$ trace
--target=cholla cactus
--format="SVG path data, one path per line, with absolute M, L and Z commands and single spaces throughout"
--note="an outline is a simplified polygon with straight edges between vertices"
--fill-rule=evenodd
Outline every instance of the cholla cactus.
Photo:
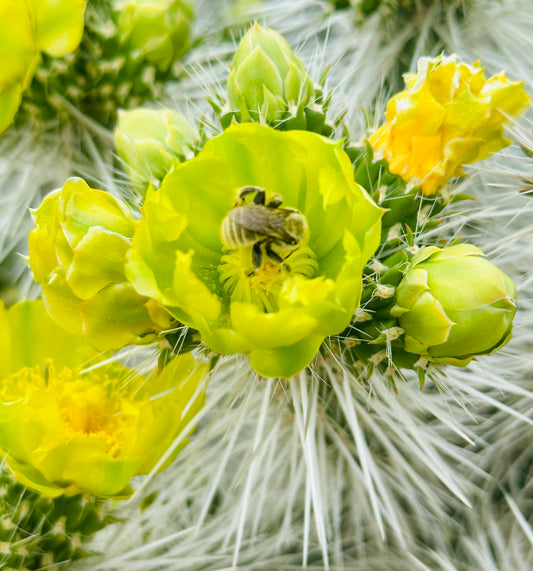
M 22 104 L 23 116 L 39 122 L 60 116 L 69 117 L 73 106 L 78 111 L 106 126 L 113 126 L 118 108 L 137 108 L 146 100 L 153 100 L 162 97 L 164 82 L 177 77 L 173 66 L 189 49 L 193 11 L 191 2 L 184 0 L 164 0 L 153 2 L 138 0 L 109 2 L 101 0 L 93 0 L 89 3 L 85 19 L 85 29 L 79 50 L 61 59 L 45 58 Z
M 159 183 L 170 169 L 173 163 L 191 157 L 198 136 L 192 124 L 181 114 L 171 109 L 154 110 L 145 108 L 140 108 L 128 111 L 119 111 L 117 126 L 114 133 L 115 147 L 120 157 L 124 162 L 134 185 L 144 193 L 147 185 L 152 184 L 158 187 Z
M 86 545 L 87 540 L 96 532 L 117 520 L 108 514 L 103 500 L 80 494 L 74 496 L 51 499 L 21 485 L 7 470 L 0 468 L 0 511 L 1 515 L 0 536 L 0 568 L 7 570 L 26 570 L 48 568 L 55 564 L 67 564 L 92 555 L 92 551 Z
M 368 16 L 377 11 L 381 11 L 385 15 L 394 18 L 398 18 L 412 16 L 417 9 L 433 5 L 452 6 L 459 6 L 462 4 L 468 4 L 471 0 L 331 0 L 336 9 L 343 9 L 351 6 L 356 8 L 359 17 Z
M 153 341 L 156 333 L 168 328 L 172 320 L 169 314 L 154 300 L 138 294 L 126 277 L 124 271 L 126 258 L 137 223 L 127 205 L 103 191 L 92 189 L 81 179 L 69 179 L 62 189 L 51 193 L 34 213 L 35 227 L 29 238 L 29 262 L 35 279 L 41 286 L 48 309 L 56 321 L 69 332 L 84 335 L 88 341 L 101 350 L 118 349 L 130 343 L 144 343 Z
M 453 419 L 445 409 L 460 413 L 464 401 L 456 396 L 477 394 L 469 385 L 462 394 L 459 382 L 449 381 L 449 393 L 440 394 L 431 387 L 424 392 L 406 381 L 395 396 L 390 390 L 388 369 L 416 366 L 416 361 L 430 360 L 434 338 L 412 341 L 409 317 L 424 334 L 424 303 L 440 310 L 437 323 L 447 328 L 445 344 L 460 321 L 456 305 L 450 303 L 448 275 L 434 287 L 424 264 L 445 267 L 448 260 L 438 259 L 440 253 L 491 275 L 487 282 L 503 282 L 506 299 L 495 301 L 500 319 L 493 329 L 503 336 L 484 347 L 469 345 L 467 355 L 453 347 L 446 359 L 468 360 L 475 351 L 491 351 L 506 342 L 513 314 L 514 286 L 497 271 L 478 264 L 480 255 L 464 247 L 467 256 L 451 256 L 451 249 L 430 250 L 427 259 L 411 257 L 421 236 L 404 229 L 393 248 L 388 226 L 377 258 L 363 268 L 378 244 L 381 211 L 353 181 L 354 173 L 340 145 L 310 133 L 284 133 L 251 123 L 236 125 L 208 143 L 195 159 L 174 167 L 157 190 L 149 189 L 140 225 L 135 225 L 134 247 L 114 259 L 122 281 L 124 257 L 129 260 L 125 274 L 146 299 L 165 305 L 177 320 L 199 330 L 209 348 L 220 353 L 248 352 L 254 369 L 265 376 L 296 376 L 286 381 L 257 382 L 238 358 L 221 359 L 218 398 L 205 425 L 204 452 L 193 454 L 166 481 L 169 485 L 158 498 L 151 529 L 138 527 L 118 550 L 155 538 L 153 544 L 122 556 L 120 567 L 137 558 L 151 558 L 150 565 L 165 568 L 221 565 L 222 557 L 226 567 L 262 562 L 269 567 L 322 564 L 343 567 L 362 554 L 356 565 L 373 568 L 363 555 L 375 546 L 398 545 L 405 551 L 393 563 L 435 567 L 439 552 L 423 558 L 417 549 L 430 551 L 446 542 L 434 534 L 434 521 L 444 521 L 451 508 L 461 511 L 444 486 L 467 505 L 472 485 L 460 470 L 472 460 L 456 441 L 476 441 L 462 414 Z M 371 147 L 366 158 L 353 154 L 357 181 L 366 169 L 376 198 L 384 185 L 382 205 L 391 206 L 395 198 L 414 193 L 399 176 L 389 171 L 385 159 L 373 163 Z M 54 226 L 50 260 L 63 262 L 70 274 L 75 242 L 89 234 L 69 227 L 66 215 Z M 416 200 L 388 212 L 388 223 L 423 218 L 417 207 L 432 199 L 418 194 Z M 158 524 L 163 513 L 178 529 L 200 521 L 194 541 L 187 544 L 187 530 L 177 538 L 158 533 L 167 523 Z M 97 225 L 131 239 L 130 226 L 124 233 L 99 221 Z M 427 271 L 426 280 L 408 281 L 417 270 Z M 427 213 L 433 224 L 442 221 L 437 208 Z M 474 286 L 468 296 L 488 301 Z M 466 329 L 469 333 L 474 311 L 468 307 Z M 360 365 L 365 359 L 374 366 L 374 374 Z M 61 378 L 66 394 L 71 387 L 68 377 Z M 206 453 L 222 461 L 205 463 Z M 239 551 L 250 546 L 247 556 L 239 559 Z M 73 238 L 64 250 L 64 236 Z M 359 362 L 350 363 L 351 349 Z M 234 552 L 227 555 L 234 537 Z

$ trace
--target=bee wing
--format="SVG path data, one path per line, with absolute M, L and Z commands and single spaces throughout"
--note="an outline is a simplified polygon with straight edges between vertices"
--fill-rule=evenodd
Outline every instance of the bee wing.
M 232 212 L 234 213 L 233 217 L 236 224 L 250 232 L 261 234 L 268 234 L 269 216 L 269 208 L 251 204 L 249 205 L 245 205 L 234 208 Z
M 295 239 L 285 230 L 285 220 L 293 211 L 286 209 L 275 209 L 258 205 L 252 204 L 237 207 L 233 210 L 235 223 L 240 227 L 259 236 L 263 236 L 288 243 L 292 243 Z
M 276 211 L 272 211 L 269 218 L 268 231 L 268 235 L 284 242 L 288 244 L 294 243 L 294 237 L 286 231 L 285 221 L 288 216 L 294 212 L 288 209 L 277 209 Z

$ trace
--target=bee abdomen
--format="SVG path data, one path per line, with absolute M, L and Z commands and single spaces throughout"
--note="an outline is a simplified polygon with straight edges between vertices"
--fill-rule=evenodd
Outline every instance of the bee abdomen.
M 256 233 L 242 226 L 238 219 L 238 213 L 236 209 L 230 211 L 223 221 L 221 228 L 222 239 L 225 245 L 230 249 L 234 249 L 254 243 L 258 237 Z

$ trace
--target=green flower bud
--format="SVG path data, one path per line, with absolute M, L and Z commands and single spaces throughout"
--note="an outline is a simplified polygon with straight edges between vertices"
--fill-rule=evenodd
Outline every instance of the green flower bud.
M 290 377 L 310 364 L 325 337 L 342 332 L 350 322 L 361 297 L 363 267 L 378 245 L 382 212 L 354 180 L 351 164 L 340 143 L 303 131 L 283 132 L 253 123 L 232 125 L 223 134 L 208 141 L 197 157 L 178 165 L 166 176 L 158 190 L 149 189 L 143 207 L 143 214 L 128 256 L 127 274 L 139 292 L 158 300 L 181 322 L 199 331 L 204 342 L 219 354 L 249 353 L 252 367 L 261 375 L 269 377 Z
M 295 55 L 287 41 L 278 33 L 270 29 L 263 29 L 256 22 L 248 31 L 237 48 L 232 65 L 227 87 L 230 107 L 240 110 L 242 121 L 248 121 L 261 119 L 268 123 L 281 120 L 290 107 L 297 107 L 302 101 L 311 103 L 314 95 L 314 87 L 302 61 Z
M 422 249 L 414 256 L 408 270 L 397 288 L 397 301 L 391 313 L 399 318 L 400 325 L 404 330 L 405 351 L 426 356 L 435 361 L 465 366 L 476 355 L 493 353 L 511 339 L 512 323 L 516 310 L 517 291 L 511 279 L 485 258 L 479 248 L 466 244 L 459 244 L 445 248 L 427 247 Z
M 194 15 L 191 2 L 184 0 L 114 0 L 114 8 L 118 13 L 118 26 L 123 42 L 128 45 L 129 49 L 138 53 L 140 57 L 150 62 L 161 71 L 165 71 L 190 49 L 190 27 Z
M 89 342 L 100 350 L 117 349 L 131 343 L 148 342 L 154 337 L 149 335 L 169 326 L 170 317 L 155 300 L 139 295 L 126 278 L 123 267 L 137 223 L 126 205 L 106 192 L 92 189 L 81 179 L 69 179 L 63 188 L 50 194 L 34 213 L 36 227 L 29 235 L 29 262 L 37 282 L 41 285 L 44 299 L 51 315 L 63 328 L 72 333 L 83 334 Z
M 159 186 L 158 181 L 162 179 L 170 169 L 173 163 L 183 159 L 191 154 L 191 148 L 197 137 L 194 127 L 186 118 L 179 113 L 170 109 L 156 110 L 141 108 L 128 111 L 119 111 L 118 118 L 118 123 L 114 134 L 116 150 L 121 158 L 127 165 L 132 181 L 139 186 L 145 187 L 150 183 Z

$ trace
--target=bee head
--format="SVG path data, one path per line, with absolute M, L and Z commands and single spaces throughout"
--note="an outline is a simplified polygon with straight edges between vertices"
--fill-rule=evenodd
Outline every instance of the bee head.
M 294 245 L 299 244 L 303 242 L 307 239 L 308 231 L 308 227 L 306 219 L 304 215 L 297 211 L 294 211 L 289 214 L 285 220 L 285 225 L 284 225 L 286 232 L 292 236 Z

